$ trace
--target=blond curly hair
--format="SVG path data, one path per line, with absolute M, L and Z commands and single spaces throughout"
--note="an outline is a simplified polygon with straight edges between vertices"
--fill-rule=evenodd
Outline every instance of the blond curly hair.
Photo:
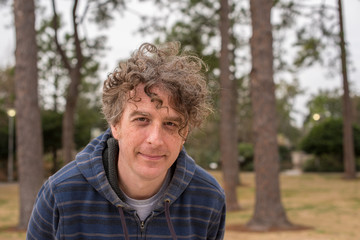
M 161 107 L 162 101 L 151 90 L 156 87 L 166 90 L 170 97 L 169 103 L 172 108 L 182 116 L 183 120 L 179 131 L 187 127 L 191 130 L 192 128 L 200 126 L 203 121 L 211 111 L 210 97 L 206 82 L 206 79 L 203 71 L 206 67 L 203 61 L 195 55 L 188 53 L 180 53 L 180 44 L 177 42 L 171 42 L 158 47 L 154 45 L 147 43 L 142 44 L 138 50 L 132 54 L 131 58 L 126 61 L 120 63 L 118 67 L 113 72 L 109 74 L 103 85 L 102 110 L 106 120 L 109 124 L 114 125 L 120 120 L 125 104 L 128 100 L 134 98 L 129 95 L 129 91 L 134 91 L 139 84 L 144 84 L 144 92 L 154 101 L 158 103 L 156 107 Z

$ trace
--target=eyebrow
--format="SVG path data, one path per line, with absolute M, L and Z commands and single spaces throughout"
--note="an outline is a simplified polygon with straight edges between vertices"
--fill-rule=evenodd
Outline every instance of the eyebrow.
M 130 117 L 138 116 L 142 116 L 147 117 L 152 115 L 150 113 L 136 110 L 130 113 Z M 182 123 L 182 118 L 178 116 L 169 116 L 164 119 L 167 121 L 172 121 L 180 123 Z
M 130 117 L 139 116 L 150 116 L 150 114 L 146 112 L 138 111 L 134 111 L 130 113 Z

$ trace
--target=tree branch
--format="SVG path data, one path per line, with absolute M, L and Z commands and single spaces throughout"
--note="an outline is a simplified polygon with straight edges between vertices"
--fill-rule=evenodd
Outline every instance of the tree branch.
M 76 54 L 77 62 L 76 64 L 78 68 L 81 68 L 83 61 L 83 56 L 82 52 L 81 45 L 78 33 L 78 28 L 77 17 L 76 12 L 78 4 L 78 0 L 75 0 L 74 3 L 72 14 L 73 20 L 74 33 L 75 49 Z
M 54 36 L 55 42 L 57 49 L 57 50 L 60 55 L 65 68 L 70 72 L 71 72 L 72 68 L 65 53 L 60 44 L 58 38 L 58 17 L 56 9 L 55 0 L 52 0 L 53 14 L 54 14 L 53 18 L 53 22 Z

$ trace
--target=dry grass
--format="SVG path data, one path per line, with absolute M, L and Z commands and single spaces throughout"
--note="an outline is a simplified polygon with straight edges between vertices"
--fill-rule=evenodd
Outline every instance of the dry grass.
M 293 223 L 299 225 L 304 225 L 311 228 L 307 230 L 260 233 L 253 233 L 237 231 L 226 231 L 225 239 L 228 240 L 297 240 L 360 240 L 360 180 L 349 181 L 341 179 L 341 174 L 306 174 L 299 176 L 288 176 L 282 173 L 281 178 L 282 200 L 289 219 Z M 241 180 L 244 186 L 238 188 L 238 192 L 239 200 L 242 210 L 237 212 L 227 213 L 227 226 L 242 225 L 246 224 L 253 214 L 254 200 L 254 175 L 251 173 L 245 173 L 241 175 Z M 219 179 L 220 174 L 215 172 L 214 175 Z
M 16 226 L 18 221 L 19 211 L 19 202 L 18 198 L 19 192 L 18 184 L 14 183 L 9 184 L 7 183 L 0 183 L 0 240 L 15 240 L 26 239 L 24 231 L 17 231 Z
M 225 240 L 360 240 L 360 180 L 350 181 L 343 180 L 340 174 L 305 174 L 300 176 L 291 176 L 281 175 L 282 193 L 283 204 L 287 211 L 288 217 L 294 224 L 305 225 L 312 228 L 308 230 L 261 233 L 254 233 L 229 230 L 226 231 Z M 16 240 L 25 239 L 25 233 L 13 230 L 17 223 L 18 211 L 18 184 L 0 184 L 0 240 Z M 243 173 L 241 176 L 242 186 L 238 188 L 239 201 L 243 210 L 236 212 L 227 213 L 227 226 L 244 225 L 252 217 L 254 202 L 254 175 L 251 173 Z M 213 175 L 219 179 L 221 175 L 219 172 L 212 172 Z

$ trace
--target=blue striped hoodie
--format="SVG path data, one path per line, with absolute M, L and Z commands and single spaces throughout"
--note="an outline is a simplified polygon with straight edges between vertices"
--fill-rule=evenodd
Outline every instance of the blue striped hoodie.
M 121 199 L 111 186 L 105 172 L 102 157 L 107 141 L 111 136 L 108 129 L 104 134 L 93 140 L 79 153 L 74 161 L 65 166 L 46 181 L 40 190 L 30 219 L 27 234 L 27 239 L 70 239 L 140 239 L 155 240 L 186 239 L 223 239 L 225 224 L 225 196 L 223 190 L 214 178 L 199 166 L 182 150 L 173 166 L 174 172 L 172 179 L 163 196 L 149 217 L 142 223 L 138 217 L 135 210 L 125 203 Z

